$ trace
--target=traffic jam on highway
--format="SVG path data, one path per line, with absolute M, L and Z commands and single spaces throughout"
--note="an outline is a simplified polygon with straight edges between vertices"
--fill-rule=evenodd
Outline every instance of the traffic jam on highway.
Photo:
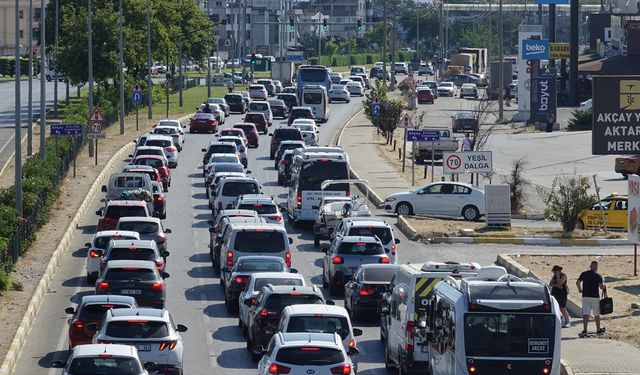
M 108 374 L 124 375 L 201 373 L 184 361 L 186 343 L 199 337 L 173 317 L 167 303 L 171 287 L 172 258 L 191 251 L 170 240 L 172 231 L 163 224 L 169 213 L 167 201 L 180 192 L 180 181 L 171 178 L 185 161 L 179 162 L 179 155 L 207 140 L 196 175 L 205 183 L 198 193 L 206 195 L 209 239 L 207 263 L 220 285 L 209 284 L 223 294 L 226 316 L 238 320 L 235 329 L 246 339 L 246 350 L 255 362 L 242 368 L 263 375 L 356 375 L 364 354 L 398 373 L 461 374 L 504 374 L 507 368 L 518 374 L 560 374 L 560 328 L 559 307 L 543 283 L 510 275 L 502 267 L 428 259 L 413 264 L 402 263 L 402 247 L 384 211 L 371 206 L 364 193 L 367 182 L 352 177 L 348 154 L 339 146 L 319 145 L 320 130 L 337 104 L 330 104 L 328 69 L 317 66 L 302 66 L 297 73 L 298 87 L 277 89 L 269 79 L 250 86 L 248 94 L 232 93 L 205 101 L 187 125 L 170 119 L 160 121 L 151 132 L 139 138 L 127 164 L 103 185 L 104 206 L 97 211 L 98 223 L 91 242 L 86 243 L 86 282 L 94 287 L 93 293 L 86 293 L 68 310 L 68 358 L 51 363 L 69 375 Z M 292 228 L 313 240 L 313 249 L 321 255 L 314 265 L 304 264 L 302 253 L 293 237 Z M 385 353 L 364 353 L 360 343 L 364 330 L 377 330 Z M 274 162 L 267 182 L 250 173 L 261 143 L 261 157 Z M 367 87 L 369 79 L 348 80 L 338 88 L 350 90 L 344 101 Z M 398 212 L 403 203 L 401 195 L 386 201 L 387 211 Z M 232 111 L 243 115 L 242 122 L 230 123 Z M 265 186 L 277 186 L 279 194 L 265 194 Z M 284 122 L 276 124 L 274 106 Z M 311 266 L 318 272 L 303 275 Z M 472 220 L 481 212 L 469 212 Z

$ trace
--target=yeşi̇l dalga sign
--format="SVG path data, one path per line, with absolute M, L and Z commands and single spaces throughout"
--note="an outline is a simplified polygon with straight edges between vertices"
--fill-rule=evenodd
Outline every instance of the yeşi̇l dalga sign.
M 640 154 L 640 76 L 594 76 L 593 81 L 593 108 L 592 153 L 597 155 L 610 154 Z

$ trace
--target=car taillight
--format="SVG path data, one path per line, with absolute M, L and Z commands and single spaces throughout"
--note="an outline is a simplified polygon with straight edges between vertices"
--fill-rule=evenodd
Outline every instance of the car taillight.
M 291 252 L 287 252 L 285 255 L 285 260 L 287 267 L 291 267 L 292 261 L 291 263 L 292 256 Z
M 397 246 L 394 242 L 391 247 L 391 251 L 392 255 L 394 255 L 395 257 L 396 253 Z
M 78 321 L 74 322 L 73 327 L 77 329 L 84 329 L 84 322 L 81 320 L 76 320 Z
M 356 348 L 356 341 L 355 339 L 351 339 L 348 345 L 349 348 Z
M 234 280 L 235 283 L 241 285 L 245 285 L 248 279 L 248 276 L 237 276 Z
M 157 282 L 152 284 L 152 290 L 157 291 L 163 291 L 164 287 L 163 283 Z
M 289 161 L 287 160 L 282 160 L 282 162 L 284 165 L 288 165 L 289 163 Z
M 477 373 L 477 367 L 475 363 L 474 359 L 468 359 L 467 362 L 467 369 L 469 373 L 469 374 L 473 374 Z
M 269 368 L 269 374 L 274 375 L 284 374 L 288 374 L 290 372 L 290 368 L 281 365 L 275 364 L 271 364 Z
M 260 312 L 260 315 L 263 316 L 268 316 L 268 310 L 263 308 Z
M 297 198 L 297 208 L 301 208 L 302 204 L 302 191 L 300 190 L 298 190 L 296 200 Z
M 351 373 L 351 365 L 349 364 L 344 364 L 344 365 L 332 368 L 331 367 L 331 372 L 332 374 L 341 375 L 350 375 Z
M 279 215 L 272 218 L 272 219 L 278 222 L 280 222 L 282 220 L 282 216 Z
M 109 288 L 109 283 L 107 282 L 99 282 L 97 286 L 97 291 L 100 292 L 106 292 Z
M 359 295 L 362 296 L 371 296 L 375 295 L 376 290 L 371 287 L 365 286 L 359 291 Z
M 156 239 L 156 243 L 158 244 L 162 244 L 165 243 L 166 239 L 167 238 L 163 235 L 158 235 Z
M 156 266 L 156 268 L 160 271 L 162 271 L 164 269 L 165 265 L 163 262 L 155 262 Z
M 379 263 L 385 264 L 389 264 L 390 263 L 390 259 L 389 258 L 385 256 L 386 257 L 383 257 L 379 258 Z
M 272 144 L 276 144 L 279 142 L 275 139 L 272 139 L 272 143 L 271 141 Z
M 177 341 L 170 341 L 166 342 L 161 342 L 159 347 L 159 351 L 163 351 L 164 349 L 173 350 L 175 347 L 177 343 Z
M 342 257 L 338 256 L 334 256 L 333 258 L 332 256 L 332 264 L 340 264 L 344 263 L 344 259 Z
M 90 257 L 93 258 L 99 258 L 101 256 L 100 252 L 99 252 L 94 249 L 90 249 L 89 254 Z
M 176 150 L 176 148 L 172 147 L 168 147 L 167 150 L 169 152 L 175 152 Z
M 163 202 L 163 201 L 165 197 L 164 195 L 158 195 L 154 196 L 154 197 L 157 203 L 158 202 Z
M 406 325 L 405 334 L 405 350 L 408 351 L 413 351 L 414 349 L 414 341 L 415 329 L 415 325 L 414 321 L 408 321 Z
M 226 259 L 226 263 L 228 267 L 232 267 L 233 265 L 233 252 L 231 251 L 227 251 L 226 255 L 227 261 Z

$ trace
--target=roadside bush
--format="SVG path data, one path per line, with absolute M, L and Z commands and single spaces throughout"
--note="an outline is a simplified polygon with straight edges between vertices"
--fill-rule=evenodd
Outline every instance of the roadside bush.
M 2 267 L 0 267 L 0 293 L 4 291 L 6 291 L 12 289 L 13 285 L 13 283 L 9 272 Z
M 571 176 L 555 177 L 551 189 L 538 188 L 538 193 L 546 205 L 545 214 L 545 218 L 558 221 L 560 222 L 564 231 L 571 232 L 575 230 L 578 218 L 581 212 L 591 207 L 597 200 L 595 195 L 588 193 L 591 186 L 588 177 L 578 176 L 575 175 Z
M 568 121 L 568 125 L 567 129 L 571 131 L 588 130 L 592 130 L 592 111 L 590 110 L 584 112 L 575 110 L 572 113 L 573 117 Z
M 372 64 L 374 63 L 373 59 L 374 60 L 373 56 L 369 54 L 367 54 L 366 57 L 366 64 Z
M 513 167 L 509 175 L 504 180 L 510 187 L 510 197 L 511 211 L 516 213 L 522 210 L 526 201 L 525 189 L 530 183 L 523 177 L 525 166 L 528 164 L 525 157 L 522 158 L 517 160 L 513 163 Z

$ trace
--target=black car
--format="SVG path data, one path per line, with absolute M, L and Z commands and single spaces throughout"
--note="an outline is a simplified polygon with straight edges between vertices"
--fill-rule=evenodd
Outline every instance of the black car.
M 291 167 L 293 159 L 293 151 L 289 150 L 284 152 L 281 159 L 278 164 L 278 184 L 282 186 L 287 186 L 288 181 L 290 180 L 291 172 Z
M 289 113 L 289 109 L 284 101 L 280 99 L 270 99 L 272 100 L 268 100 L 268 102 L 271 108 L 272 113 L 274 118 L 276 117 L 280 117 L 284 119 L 288 117 Z
M 290 112 L 288 120 L 288 125 L 291 126 L 295 119 L 300 119 L 298 118 L 307 119 L 314 119 L 315 121 L 315 117 L 311 108 L 309 107 L 293 107 Z
M 304 141 L 301 133 L 298 128 L 292 127 L 280 127 L 276 129 L 275 128 L 274 132 L 269 134 L 272 138 L 271 137 L 270 152 L 270 158 L 272 161 L 275 157 L 275 154 L 280 145 L 280 142 L 287 140 Z
M 229 93 L 224 96 L 224 98 L 229 106 L 231 112 L 237 112 L 243 114 L 247 111 L 247 105 L 242 95 L 238 93 Z
M 237 313 L 238 309 L 238 299 L 240 295 L 245 288 L 251 274 L 257 272 L 290 272 L 283 258 L 272 256 L 244 256 L 239 258 L 229 272 L 225 274 L 225 305 L 228 313 Z
M 282 93 L 277 95 L 277 99 L 283 100 L 286 106 L 288 107 L 289 111 L 294 107 L 298 106 L 298 100 L 296 95 L 291 93 Z
M 345 291 L 345 307 L 349 313 L 351 320 L 354 321 L 365 316 L 377 316 L 379 308 L 379 304 L 385 292 L 389 290 L 389 286 L 396 273 L 398 266 L 393 264 L 365 264 L 360 267 L 354 275 L 353 279 L 346 283 L 344 287 Z
M 479 129 L 479 121 L 475 113 L 471 111 L 457 111 L 452 117 L 452 132 L 456 133 L 467 132 L 477 132 Z
M 334 304 L 334 301 L 326 301 L 320 289 L 316 286 L 275 286 L 268 284 L 262 288 L 257 297 L 254 305 L 252 300 L 247 300 L 244 302 L 249 308 L 247 327 L 247 349 L 250 350 L 257 345 L 262 345 L 266 347 L 269 341 L 275 332 L 283 309 L 287 306 L 299 304 Z
M 113 260 L 108 263 L 96 282 L 95 287 L 96 294 L 109 294 L 128 295 L 134 297 L 138 305 L 143 307 L 164 308 L 166 296 L 164 279 L 170 275 L 163 271 L 159 271 L 155 263 L 151 261 L 133 260 Z

